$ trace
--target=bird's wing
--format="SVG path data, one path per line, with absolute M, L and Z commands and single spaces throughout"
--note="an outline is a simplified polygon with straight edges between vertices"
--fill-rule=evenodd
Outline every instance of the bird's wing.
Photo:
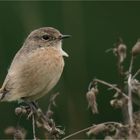
M 39 50 L 32 53 L 32 54 L 21 57 L 19 57 L 19 59 L 12 63 L 8 71 L 8 73 L 2 87 L 3 92 L 4 90 L 9 91 L 5 94 L 3 94 L 3 100 L 10 100 L 8 101 L 16 100 L 21 98 L 35 95 L 43 90 L 46 86 L 46 85 L 49 81 L 49 77 L 47 76 L 49 73 L 47 66 L 45 63 L 48 58 L 47 54 L 46 52 L 46 57 L 44 60 L 44 56 L 40 52 Z M 42 67 L 43 65 L 43 69 Z

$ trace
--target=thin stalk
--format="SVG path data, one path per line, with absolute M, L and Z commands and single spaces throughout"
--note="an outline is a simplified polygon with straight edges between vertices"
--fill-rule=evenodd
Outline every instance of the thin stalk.
M 70 138 L 81 133 L 89 130 L 98 126 L 99 125 L 103 125 L 112 124 L 121 125 L 121 123 L 115 122 L 106 122 L 96 125 L 91 126 L 76 132 L 71 134 L 67 136 L 60 140 L 65 140 Z
M 35 117 L 33 112 L 32 117 L 32 123 L 33 135 L 33 139 L 36 140 L 36 136 L 35 127 Z
M 127 99 L 129 99 L 127 95 L 118 88 L 109 83 L 106 82 L 102 80 L 96 79 L 95 79 L 92 81 L 100 83 L 109 87 L 115 90 L 120 94 Z
M 128 84 L 128 98 L 129 96 L 128 105 L 128 110 L 129 118 L 129 122 L 130 126 L 133 126 L 133 111 L 132 98 L 132 89 L 131 91 L 132 87 L 131 85 L 132 73 L 133 59 L 133 55 L 131 58 L 129 69 L 128 82 L 127 80 Z

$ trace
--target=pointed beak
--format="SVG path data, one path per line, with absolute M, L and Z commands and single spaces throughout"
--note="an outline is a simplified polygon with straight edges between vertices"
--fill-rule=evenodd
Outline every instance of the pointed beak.
M 63 35 L 59 38 L 62 39 L 70 38 L 72 36 L 70 35 Z

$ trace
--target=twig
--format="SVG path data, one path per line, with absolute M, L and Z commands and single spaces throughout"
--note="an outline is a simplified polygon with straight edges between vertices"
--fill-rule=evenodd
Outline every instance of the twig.
M 131 85 L 131 77 L 132 77 L 130 73 L 128 80 L 128 94 L 129 98 L 128 102 L 128 106 L 129 120 L 130 126 L 134 125 L 133 124 L 133 112 L 132 99 Z
M 134 58 L 132 54 L 131 59 L 129 69 L 129 74 L 131 74 L 133 65 L 133 62 Z
M 128 104 L 128 110 L 129 118 L 129 122 L 130 126 L 133 126 L 133 111 L 132 98 L 132 90 L 131 92 L 132 86 L 131 86 L 132 72 L 133 60 L 133 56 L 132 55 L 130 64 L 129 69 L 128 82 L 128 98 L 129 96 Z
M 50 134 L 52 130 L 53 129 L 49 126 L 48 121 L 48 120 L 40 108 L 37 110 L 37 115 L 40 120 L 41 120 L 45 127 L 48 131 Z
M 96 126 L 92 126 L 88 127 L 79 131 L 78 131 L 67 136 L 62 139 L 63 140 L 65 140 L 74 136 L 81 133 L 89 130 L 90 129 L 95 127 Z
M 37 113 L 37 116 L 39 120 L 40 120 L 43 125 L 43 126 L 49 133 L 49 134 L 53 135 L 57 137 L 61 135 L 64 135 L 64 131 L 59 129 L 59 128 L 56 127 L 55 122 L 51 119 L 50 121 L 46 116 L 45 114 L 44 116 L 44 114 L 40 108 L 39 108 L 36 113 Z
M 105 53 L 107 53 L 114 50 L 114 48 L 110 48 L 106 50 L 105 49 Z
M 111 88 L 115 90 L 120 94 L 127 99 L 129 99 L 129 97 L 123 92 L 118 88 L 109 83 L 106 82 L 102 80 L 97 79 L 93 79 L 93 82 L 98 82 Z
M 106 122 L 102 123 L 99 123 L 101 124 L 91 126 L 76 132 L 71 134 L 67 136 L 60 140 L 65 140 L 70 138 L 76 135 L 89 130 L 98 126 L 99 125 L 103 125 L 112 124 L 121 125 L 121 123 L 115 122 Z
M 36 140 L 35 125 L 35 117 L 33 112 L 32 117 L 32 123 L 33 135 L 34 140 Z
M 138 69 L 136 73 L 132 76 L 132 79 L 136 79 L 135 78 L 139 73 L 140 75 L 140 69 Z

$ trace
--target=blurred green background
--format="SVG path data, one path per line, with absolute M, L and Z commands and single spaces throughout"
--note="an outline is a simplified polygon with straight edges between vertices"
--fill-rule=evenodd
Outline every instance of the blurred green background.
M 7 70 L 15 54 L 19 49 L 27 36 L 32 30 L 45 26 L 51 26 L 57 28 L 63 33 L 72 35 L 71 38 L 63 42 L 63 49 L 69 54 L 69 58 L 65 58 L 65 67 L 64 72 L 58 84 L 51 93 L 54 93 L 59 91 L 60 93 L 56 100 L 57 107 L 54 110 L 54 118 L 57 124 L 62 126 L 66 131 L 66 135 L 87 127 L 95 123 L 99 123 L 105 121 L 118 120 L 122 120 L 121 112 L 119 109 L 115 110 L 110 106 L 109 101 L 114 94 L 109 93 L 102 85 L 98 97 L 99 115 L 92 115 L 91 110 L 87 110 L 87 105 L 86 96 L 87 88 L 91 80 L 95 77 L 114 83 L 118 83 L 116 64 L 116 60 L 112 53 L 105 53 L 106 49 L 112 48 L 117 38 L 121 36 L 128 47 L 128 53 L 129 50 L 140 36 L 140 2 L 102 2 L 90 1 L 86 2 L 82 1 L 73 2 L 67 1 L 52 1 L 20 2 L 0 2 L 0 86 L 2 84 L 7 72 Z M 0 138 L 7 138 L 4 134 L 4 129 L 9 126 L 17 126 L 18 117 L 14 114 L 14 110 L 17 105 L 16 101 L 15 103 L 0 103 Z M 31 122 L 21 118 L 20 124 L 28 131 L 28 138 L 32 138 Z M 40 107 L 45 111 L 47 108 L 50 95 L 39 100 Z M 85 134 L 80 134 L 73 138 L 87 138 Z M 139 67 L 138 64 L 139 57 L 136 62 L 137 63 L 135 68 Z

